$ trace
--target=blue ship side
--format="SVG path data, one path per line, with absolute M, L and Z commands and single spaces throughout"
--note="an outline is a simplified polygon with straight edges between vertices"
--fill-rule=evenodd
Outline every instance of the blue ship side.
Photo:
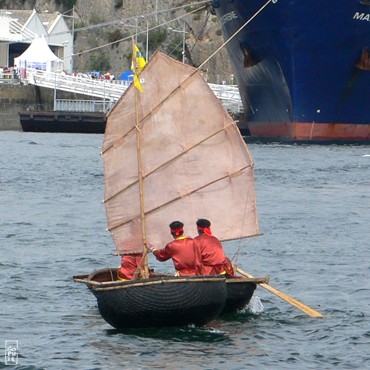
M 275 3 L 271 2 L 226 45 L 243 102 L 248 128 L 252 136 L 304 140 L 335 140 L 356 141 L 369 140 L 370 128 L 370 0 L 347 0 L 343 2 L 328 0 L 321 2 L 302 0 L 279 0 Z M 225 40 L 231 38 L 267 2 L 262 0 L 213 0 L 213 7 L 221 23 Z

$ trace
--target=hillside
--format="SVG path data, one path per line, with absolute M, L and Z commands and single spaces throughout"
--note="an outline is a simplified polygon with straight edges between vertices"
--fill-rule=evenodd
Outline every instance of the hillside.
M 208 1 L 197 2 L 198 9 L 194 6 L 189 6 L 195 1 L 173 0 L 76 0 L 63 0 L 49 1 L 43 0 L 29 1 L 0 0 L 0 9 L 35 9 L 40 12 L 51 11 L 58 11 L 68 16 L 72 16 L 72 6 L 74 6 L 74 25 L 71 17 L 65 17 L 74 31 L 75 42 L 74 47 L 74 69 L 79 71 L 98 70 L 104 73 L 108 71 L 117 77 L 131 66 L 131 40 L 133 36 L 144 56 L 146 53 L 147 33 L 148 28 L 148 41 L 149 57 L 158 49 L 177 59 L 182 60 L 184 28 L 186 33 L 185 46 L 185 63 L 198 67 L 214 53 L 223 42 L 219 23 L 216 17 L 211 14 L 210 7 L 205 7 Z M 209 82 L 218 83 L 225 81 L 232 84 L 232 73 L 226 49 L 222 49 L 203 66 L 202 70 L 206 72 Z

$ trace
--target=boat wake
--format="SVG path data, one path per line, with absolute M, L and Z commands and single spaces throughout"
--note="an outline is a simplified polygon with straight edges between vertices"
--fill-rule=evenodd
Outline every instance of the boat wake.
M 170 340 L 176 342 L 207 342 L 212 343 L 228 341 L 230 336 L 221 329 L 211 326 L 200 327 L 191 324 L 183 327 L 173 327 L 149 328 L 130 328 L 122 330 L 116 329 L 108 329 L 107 332 L 110 335 L 119 335 L 123 333 L 125 335 L 131 335 L 136 337 L 156 339 L 157 340 Z
M 264 311 L 264 307 L 261 300 L 258 296 L 252 296 L 251 300 L 250 301 L 247 306 L 243 309 L 243 312 L 248 313 L 255 314 L 259 314 L 263 312 Z

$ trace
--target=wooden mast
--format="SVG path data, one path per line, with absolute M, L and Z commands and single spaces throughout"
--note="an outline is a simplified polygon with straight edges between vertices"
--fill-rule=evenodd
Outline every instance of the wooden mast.
M 145 211 L 144 197 L 143 180 L 142 161 L 141 150 L 141 131 L 139 125 L 140 121 L 139 116 L 139 111 L 138 106 L 140 95 L 138 88 L 135 88 L 135 102 L 136 122 L 135 126 L 136 130 L 137 158 L 138 166 L 138 173 L 139 187 L 140 201 L 141 223 L 142 236 L 143 246 L 143 256 L 140 262 L 137 270 L 134 275 L 134 278 L 136 278 L 140 270 L 142 278 L 149 278 L 148 266 L 148 262 L 147 251 L 145 247 L 147 240 L 146 228 Z M 135 77 L 138 78 L 137 76 L 140 68 L 137 64 L 136 55 L 136 46 L 132 38 L 132 67 Z

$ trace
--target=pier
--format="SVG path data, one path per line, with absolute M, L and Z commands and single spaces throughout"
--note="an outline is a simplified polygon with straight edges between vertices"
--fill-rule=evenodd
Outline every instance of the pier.
M 18 130 L 22 128 L 24 131 L 102 133 L 105 127 L 105 116 L 130 85 L 129 81 L 109 81 L 68 75 L 61 73 L 49 72 L 28 69 L 23 77 L 12 74 L 0 79 L 1 92 L 0 96 L 1 104 L 5 106 L 0 115 L 1 130 Z M 235 85 L 208 84 L 212 90 L 232 116 L 236 119 L 244 114 L 238 89 Z M 75 95 L 78 99 L 72 99 Z
M 24 132 L 51 132 L 58 133 L 56 132 L 73 133 L 105 133 L 106 114 L 103 112 L 75 112 L 55 111 L 41 112 L 33 111 L 31 112 L 27 111 L 19 112 L 19 117 L 22 128 Z

